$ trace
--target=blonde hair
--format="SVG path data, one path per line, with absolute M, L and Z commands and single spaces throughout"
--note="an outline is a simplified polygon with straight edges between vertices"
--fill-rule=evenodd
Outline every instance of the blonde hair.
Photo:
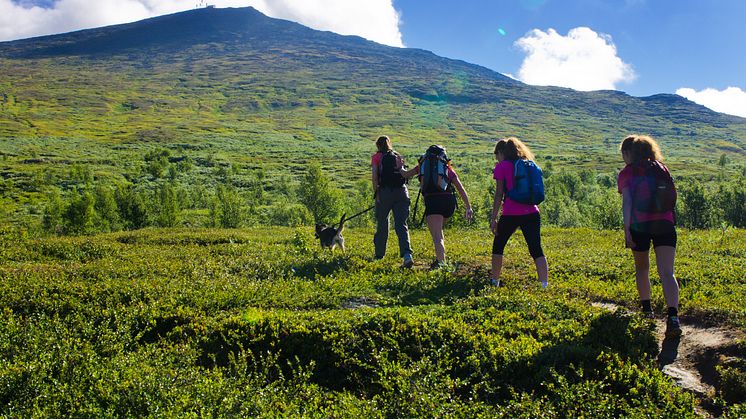
M 659 145 L 652 137 L 645 135 L 629 135 L 624 139 L 620 145 L 620 151 L 623 153 L 627 152 L 633 162 L 638 162 L 644 160 L 653 160 L 662 161 L 663 159 L 662 153 Z
M 392 149 L 392 146 L 391 141 L 389 137 L 385 135 L 381 135 L 376 141 L 376 146 L 378 151 L 381 152 L 385 152 Z
M 509 160 L 525 159 L 534 161 L 535 157 L 534 155 L 527 145 L 515 137 L 508 137 L 497 141 L 494 148 L 494 154 L 502 153 L 504 159 Z

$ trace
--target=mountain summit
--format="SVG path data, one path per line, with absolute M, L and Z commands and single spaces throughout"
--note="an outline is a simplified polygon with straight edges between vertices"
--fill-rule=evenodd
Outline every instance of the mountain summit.
M 207 7 L 143 20 L 131 23 L 78 31 L 59 35 L 45 36 L 6 43 L 5 51 L 17 57 L 34 58 L 49 56 L 84 55 L 110 55 L 129 50 L 167 51 L 171 49 L 182 49 L 194 45 L 212 43 L 241 43 L 264 44 L 271 42 L 294 40 L 302 40 L 316 31 L 289 21 L 269 18 L 251 7 L 237 9 Z

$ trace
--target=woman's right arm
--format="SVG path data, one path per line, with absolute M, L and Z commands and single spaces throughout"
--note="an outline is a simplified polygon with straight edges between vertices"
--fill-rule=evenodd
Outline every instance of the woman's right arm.
M 497 232 L 497 223 L 503 198 L 504 192 L 504 179 L 496 179 L 496 188 L 493 203 L 493 207 L 490 219 L 490 226 L 492 231 L 496 236 Z

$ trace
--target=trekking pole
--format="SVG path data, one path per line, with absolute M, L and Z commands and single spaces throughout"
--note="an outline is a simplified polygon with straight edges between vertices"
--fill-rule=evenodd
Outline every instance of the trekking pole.
M 420 222 L 417 226 L 417 227 L 421 227 L 425 219 L 426 214 L 423 211 L 423 214 L 420 220 Z
M 411 216 L 411 223 L 414 227 L 416 224 L 416 217 L 418 206 L 418 204 L 421 192 L 421 188 L 420 190 L 419 188 L 418 193 L 415 203 L 414 210 Z

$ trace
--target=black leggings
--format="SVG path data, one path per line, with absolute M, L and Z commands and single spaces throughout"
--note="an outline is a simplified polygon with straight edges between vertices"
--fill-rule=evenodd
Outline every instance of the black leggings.
M 519 226 L 528 245 L 531 256 L 534 259 L 544 256 L 541 244 L 540 228 L 541 226 L 540 215 L 537 211 L 537 213 L 515 216 L 500 216 L 498 223 L 498 233 L 494 238 L 492 250 L 492 255 L 503 255 L 504 249 L 509 239 Z

